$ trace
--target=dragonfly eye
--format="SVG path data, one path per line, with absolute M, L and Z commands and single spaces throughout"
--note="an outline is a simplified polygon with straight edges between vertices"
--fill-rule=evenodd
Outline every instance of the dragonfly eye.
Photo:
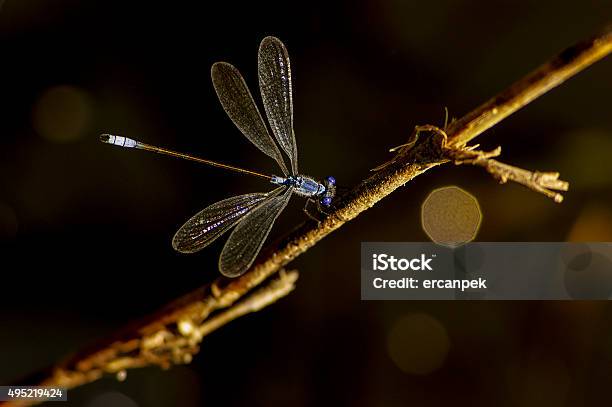
M 322 197 L 321 201 L 320 201 L 322 205 L 327 207 L 330 206 L 331 202 L 332 202 L 332 198 L 328 196 L 327 196 L 323 198 Z
M 332 176 L 328 176 L 326 179 L 328 183 L 328 184 L 333 185 L 335 185 L 336 181 L 334 177 Z

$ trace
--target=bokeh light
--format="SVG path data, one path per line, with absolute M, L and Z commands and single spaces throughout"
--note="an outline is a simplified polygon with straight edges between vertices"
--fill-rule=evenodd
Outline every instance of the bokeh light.
M 438 320 L 427 314 L 420 313 L 404 316 L 396 322 L 388 334 L 387 343 L 389 355 L 398 368 L 407 373 L 417 375 L 427 375 L 437 370 L 443 365 L 450 347 L 450 342 L 446 329 Z
M 125 370 L 120 370 L 120 371 L 116 373 L 116 377 L 117 381 L 122 382 L 126 380 L 127 378 L 127 371 Z
M 567 241 L 574 242 L 581 242 L 598 241 L 607 242 L 612 241 L 612 210 L 607 206 L 596 204 L 590 204 L 582 210 L 580 214 L 573 224 L 567 237 Z
M 449 186 L 435 190 L 429 194 L 422 205 L 421 214 L 422 228 L 433 242 L 444 245 L 454 247 L 471 241 L 475 238 L 481 223 L 482 215 L 476 198 L 462 189 L 455 186 Z
M 564 274 L 564 281 L 565 289 L 572 298 L 577 299 L 609 299 L 612 295 L 612 261 L 605 254 L 594 252 L 586 255 L 579 255 L 572 261 L 570 261 Z
M 593 252 L 588 244 L 582 243 L 583 244 L 574 243 L 576 244 L 566 245 L 561 251 L 561 258 L 564 268 L 578 271 L 586 269 L 591 263 L 593 256 Z
M 52 142 L 64 143 L 74 141 L 85 134 L 92 117 L 92 107 L 91 97 L 83 90 L 76 87 L 65 85 L 61 85 L 47 89 L 39 98 L 34 106 L 32 115 L 33 127 L 40 136 Z

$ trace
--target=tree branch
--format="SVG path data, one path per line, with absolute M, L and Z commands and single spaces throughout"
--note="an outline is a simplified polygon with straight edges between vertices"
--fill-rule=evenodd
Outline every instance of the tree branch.
M 449 137 L 449 145 L 463 146 L 480 134 L 540 96 L 609 54 L 612 50 L 612 28 L 608 26 L 600 34 L 566 49 L 551 60 L 541 66 L 471 112 L 460 119 L 452 123 L 447 130 Z
M 464 162 L 482 166 L 503 179 L 512 179 L 536 189 L 535 185 L 556 189 L 567 189 L 567 184 L 546 173 L 537 175 L 491 160 L 491 154 L 473 151 L 476 146 L 465 146 L 469 141 L 528 103 L 605 56 L 612 51 L 612 32 L 608 31 L 567 49 L 556 57 L 462 118 L 454 122 L 443 132 L 433 126 L 418 127 L 414 138 L 402 147 L 391 161 L 378 167 L 377 171 L 339 199 L 332 213 L 319 223 L 311 221 L 303 224 L 283 239 L 271 245 L 261 253 L 253 267 L 241 277 L 231 280 L 222 277 L 173 302 L 157 313 L 128 327 L 122 332 L 59 363 L 47 371 L 20 383 L 50 385 L 71 388 L 96 380 L 105 374 L 116 374 L 119 380 L 125 378 L 125 369 L 157 364 L 165 369 L 175 363 L 188 363 L 197 351 L 202 338 L 233 319 L 272 303 L 292 290 L 297 273 L 284 274 L 242 301 L 237 301 L 326 236 L 417 176 L 434 167 L 450 161 Z M 428 131 L 433 137 L 418 137 L 419 131 Z

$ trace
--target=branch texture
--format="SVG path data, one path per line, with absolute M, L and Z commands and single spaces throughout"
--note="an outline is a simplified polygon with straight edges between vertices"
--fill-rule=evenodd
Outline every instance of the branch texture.
M 473 111 L 441 130 L 431 126 L 419 126 L 410 142 L 398 150 L 392 160 L 378 167 L 374 173 L 339 199 L 332 213 L 320 222 L 310 221 L 303 224 L 286 237 L 262 251 L 252 268 L 241 277 L 231 280 L 222 277 L 173 302 L 157 313 L 128 327 L 122 332 L 57 364 L 49 370 L 18 384 L 51 385 L 72 388 L 96 380 L 106 374 L 115 374 L 119 380 L 124 379 L 126 369 L 154 365 L 166 368 L 178 363 L 189 363 L 197 352 L 202 338 L 237 317 L 260 309 L 289 293 L 293 288 L 297 272 L 282 272 L 270 281 L 273 276 L 294 259 L 312 247 L 323 238 L 417 176 L 436 166 L 450 161 L 482 166 L 501 181 L 512 180 L 544 193 L 557 201 L 560 195 L 549 190 L 567 190 L 567 183 L 558 180 L 558 173 L 534 173 L 491 160 L 499 151 L 488 153 L 475 151 L 476 146 L 466 146 L 469 141 L 528 103 L 605 56 L 612 51 L 612 32 L 608 31 L 569 48 Z M 265 287 L 248 294 L 256 287 L 265 282 Z M 430 133 L 431 137 L 418 137 L 420 132 Z
M 612 51 L 612 30 L 609 26 L 602 33 L 568 48 L 563 51 L 554 58 L 541 66 L 471 112 L 451 124 L 447 130 L 450 145 L 462 146 L 488 129 L 540 96 L 606 56 Z

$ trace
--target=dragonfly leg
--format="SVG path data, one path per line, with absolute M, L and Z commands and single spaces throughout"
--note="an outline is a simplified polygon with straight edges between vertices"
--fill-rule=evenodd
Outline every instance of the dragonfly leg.
M 319 213 L 321 213 L 327 216 L 329 216 L 332 214 L 329 212 L 326 211 L 328 210 L 332 210 L 334 206 L 333 201 L 332 204 L 329 206 L 324 206 L 320 203 L 317 201 L 316 200 L 317 205 L 317 209 Z
M 321 220 L 312 214 L 308 209 L 309 204 L 314 200 L 311 199 L 306 199 L 306 201 L 305 205 L 303 209 L 304 213 L 311 219 L 318 223 L 319 225 L 321 222 Z

